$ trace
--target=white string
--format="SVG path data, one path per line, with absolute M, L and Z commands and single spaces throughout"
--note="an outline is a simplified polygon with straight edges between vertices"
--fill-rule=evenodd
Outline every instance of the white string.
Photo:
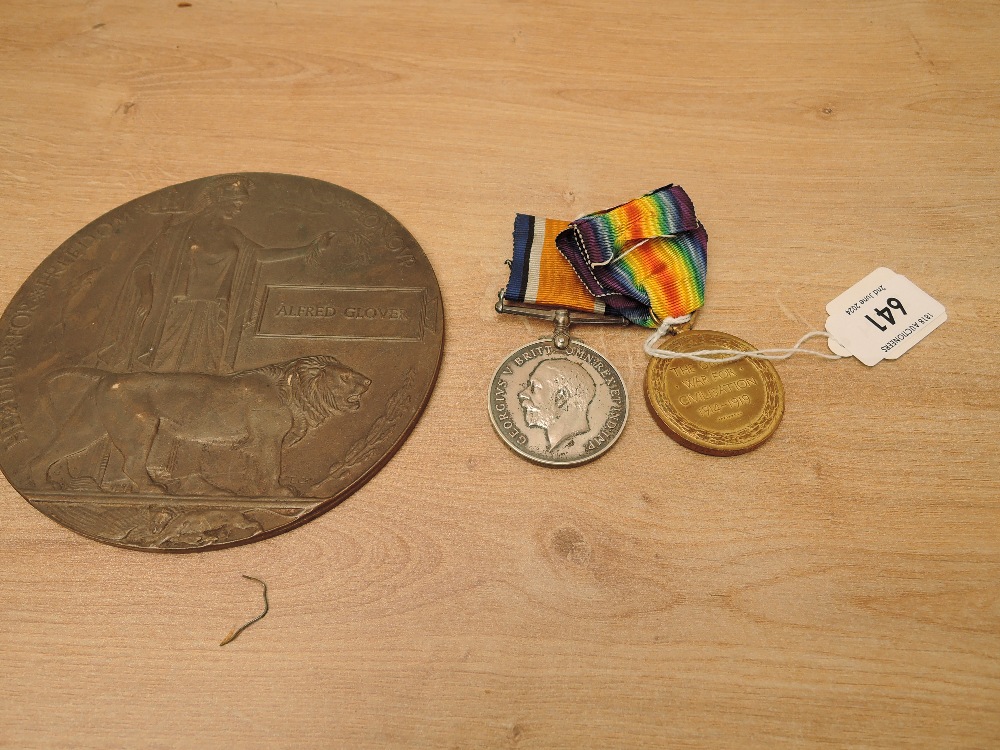
M 680 236 L 680 234 L 668 234 L 654 235 L 650 237 L 644 237 L 634 244 L 629 246 L 627 250 L 619 255 L 612 257 L 605 261 L 595 262 L 590 264 L 592 268 L 601 267 L 620 261 L 629 254 L 640 247 L 644 244 L 654 239 L 672 239 Z
M 656 348 L 656 344 L 667 335 L 670 327 L 690 322 L 691 314 L 675 318 L 665 318 L 655 332 L 646 339 L 643 350 L 650 356 L 664 359 L 683 358 L 701 362 L 720 363 L 734 362 L 744 358 L 771 360 L 785 360 L 797 353 L 809 354 L 830 360 L 846 358 L 841 355 L 803 348 L 804 343 L 814 338 L 832 338 L 827 331 L 813 331 L 802 336 L 792 348 L 782 348 L 747 351 L 728 349 L 702 350 L 689 352 L 678 352 Z
M 612 257 L 605 261 L 591 263 L 591 267 L 603 267 L 619 261 L 626 257 L 630 253 L 653 239 L 664 238 L 673 238 L 679 236 L 675 234 L 667 235 L 656 235 L 652 237 L 647 237 L 643 238 L 638 242 L 632 245 L 624 252 L 619 255 Z

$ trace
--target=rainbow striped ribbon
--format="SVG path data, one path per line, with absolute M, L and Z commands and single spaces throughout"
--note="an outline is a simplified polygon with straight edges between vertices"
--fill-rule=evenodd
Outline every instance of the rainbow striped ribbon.
M 693 204 L 681 186 L 669 185 L 627 203 L 568 222 L 519 214 L 515 217 L 513 262 L 504 297 L 511 301 L 621 316 L 639 325 L 655 328 L 664 317 L 679 317 L 695 311 L 704 304 L 704 286 L 707 270 L 707 233 L 695 215 Z

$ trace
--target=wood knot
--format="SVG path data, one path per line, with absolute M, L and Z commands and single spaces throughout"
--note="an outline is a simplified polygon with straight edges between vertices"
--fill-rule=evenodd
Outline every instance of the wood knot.
M 510 739 L 512 745 L 516 745 L 521 741 L 525 734 L 525 729 L 521 724 L 515 723 L 510 730 Z
M 564 526 L 555 530 L 550 539 L 550 544 L 553 551 L 560 557 L 571 563 L 578 565 L 585 565 L 591 559 L 591 547 L 580 530 L 572 526 Z

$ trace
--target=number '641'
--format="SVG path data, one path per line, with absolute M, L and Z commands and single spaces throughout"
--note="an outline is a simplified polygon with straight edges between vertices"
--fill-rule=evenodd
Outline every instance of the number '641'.
M 901 302 L 896 298 L 887 298 L 886 303 L 887 307 L 875 308 L 875 313 L 890 325 L 894 325 L 896 321 L 892 311 L 893 309 L 898 311 L 901 315 L 906 316 L 906 311 Z M 873 325 L 884 332 L 888 329 L 888 326 L 884 326 L 870 316 L 866 314 L 865 318 Z

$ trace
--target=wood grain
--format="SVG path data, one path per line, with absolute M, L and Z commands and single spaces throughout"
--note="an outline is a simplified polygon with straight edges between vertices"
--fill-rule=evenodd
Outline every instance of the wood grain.
M 132 553 L 89 542 L 47 520 L 4 483 L 0 496 L 0 747 L 453 747 L 995 747 L 1000 745 L 1000 525 L 996 340 L 1000 207 L 1000 12 L 993 2 L 592 2 L 208 2 L 8 2 L 0 12 L 0 303 L 6 303 L 34 267 L 63 240 L 98 215 L 140 194 L 207 174 L 250 169 L 304 174 L 346 186 L 383 205 L 413 231 L 437 269 L 446 303 L 447 343 L 439 384 L 423 419 L 400 453 L 357 495 L 313 523 L 272 540 L 228 551 L 178 556 Z M 583 337 L 619 367 L 634 399 L 633 413 L 620 443 L 600 462 L 566 472 L 527 465 L 492 435 L 483 403 L 492 367 L 514 346 L 547 332 L 541 323 L 498 318 L 492 311 L 516 210 L 567 218 L 622 202 L 669 181 L 686 187 L 711 235 L 708 303 L 698 323 L 768 346 L 784 346 L 825 321 L 825 303 L 881 264 L 908 276 L 947 306 L 949 321 L 902 359 L 877 366 L 796 359 L 779 365 L 788 398 L 785 419 L 774 439 L 757 452 L 725 460 L 688 452 L 663 436 L 642 404 L 642 332 L 587 330 Z M 243 573 L 268 581 L 272 612 L 228 647 L 218 640 L 259 609 L 259 590 Z

